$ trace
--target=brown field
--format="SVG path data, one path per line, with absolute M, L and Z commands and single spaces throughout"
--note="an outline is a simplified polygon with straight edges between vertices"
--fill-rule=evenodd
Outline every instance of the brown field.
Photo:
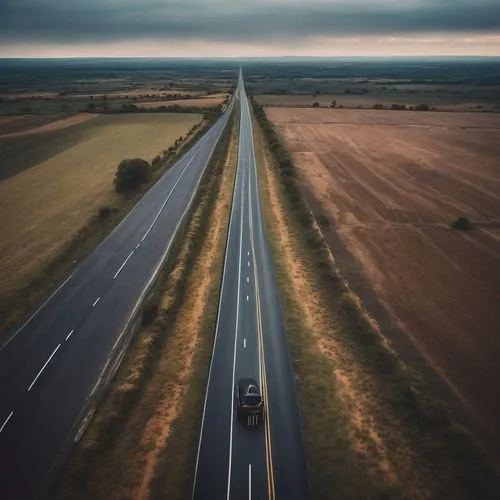
M 307 196 L 315 214 L 324 213 L 332 223 L 325 235 L 341 270 L 353 287 L 370 291 L 364 298 L 368 309 L 371 303 L 381 304 L 389 319 L 386 323 L 377 317 L 395 345 L 410 362 L 415 347 L 474 415 L 486 434 L 498 440 L 498 422 L 500 418 L 500 394 L 498 390 L 500 347 L 498 336 L 500 329 L 500 122 L 500 116 L 491 114 L 292 109 L 268 108 L 267 112 L 292 152 Z M 476 226 L 472 231 L 462 232 L 450 229 L 448 223 L 459 216 L 466 216 Z
M 304 107 L 312 107 L 313 103 L 318 102 L 321 107 L 329 107 L 334 99 L 337 106 L 343 106 L 347 108 L 373 108 L 374 105 L 381 104 L 388 108 L 393 104 L 404 104 L 408 107 L 422 104 L 426 104 L 439 110 L 460 111 L 464 111 L 477 110 L 478 105 L 485 110 L 490 110 L 495 108 L 498 103 L 492 102 L 486 102 L 462 96 L 447 95 L 409 94 L 404 93 L 396 94 L 385 93 L 385 94 L 370 93 L 365 95 L 323 94 L 315 96 L 311 94 L 292 95 L 270 94 L 256 95 L 256 101 L 263 106 Z
M 0 136 L 4 138 L 24 135 L 35 134 L 57 130 L 84 122 L 96 117 L 98 114 L 81 113 L 68 117 L 64 115 L 21 115 L 4 117 L 0 117 Z
M 186 99 L 163 101 L 156 101 L 137 103 L 137 106 L 141 107 L 150 108 L 155 108 L 161 106 L 168 106 L 177 105 L 187 107 L 201 107 L 216 106 L 220 104 L 225 100 L 226 94 L 219 94 L 206 97 L 202 97 L 193 99 Z
M 24 170 L 22 164 L 15 174 L 0 182 L 0 297 L 6 297 L 36 273 L 44 263 L 48 262 L 90 218 L 96 214 L 100 206 L 113 204 L 116 196 L 113 187 L 113 179 L 119 162 L 126 157 L 142 157 L 149 161 L 201 120 L 201 116 L 194 114 L 160 114 L 156 115 L 112 115 L 100 116 L 84 123 L 52 132 L 12 139 L 10 158 L 15 164 L 17 151 L 20 162 L 31 161 L 35 158 L 25 158 L 27 143 L 31 154 L 39 154 L 43 160 Z M 55 153 L 47 150 L 47 142 L 60 140 L 68 137 L 68 147 Z M 35 138 L 46 149 L 36 149 Z

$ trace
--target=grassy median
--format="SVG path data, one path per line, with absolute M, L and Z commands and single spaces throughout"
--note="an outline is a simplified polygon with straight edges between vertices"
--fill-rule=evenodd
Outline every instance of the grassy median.
M 387 342 L 374 319 L 368 315 L 361 302 L 341 275 L 304 200 L 292 160 L 260 107 L 255 105 L 254 130 L 264 212 L 274 254 L 299 394 L 309 468 L 312 498 L 455 498 L 497 498 L 499 493 L 496 473 L 472 437 L 456 425 L 443 406 L 431 397 L 416 375 L 407 369 Z
M 144 324 L 131 345 L 117 374 L 90 425 L 71 455 L 54 488 L 53 498 L 160 498 L 182 499 L 189 496 L 194 469 L 205 387 L 215 328 L 218 300 L 237 158 L 238 124 L 234 118 L 225 132 L 201 183 L 190 221 L 179 236 L 170 258 L 172 263 L 166 266 L 154 290 L 145 303 Z

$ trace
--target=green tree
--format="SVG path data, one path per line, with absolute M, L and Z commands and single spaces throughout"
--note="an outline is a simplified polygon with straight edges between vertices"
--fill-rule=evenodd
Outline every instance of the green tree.
M 117 192 L 124 192 L 131 191 L 138 188 L 141 185 L 148 182 L 151 178 L 152 174 L 152 167 L 146 160 L 135 158 L 137 159 L 125 159 L 120 162 L 114 180 L 115 188 Z

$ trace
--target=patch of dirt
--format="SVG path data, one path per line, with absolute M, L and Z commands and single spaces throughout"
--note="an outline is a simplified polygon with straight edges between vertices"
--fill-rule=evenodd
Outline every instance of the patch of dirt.
M 58 130 L 85 122 L 99 116 L 98 114 L 81 113 L 68 117 L 64 117 L 60 115 L 45 115 L 23 116 L 8 117 L 7 121 L 4 126 L 4 117 L 0 118 L 0 137 L 5 138 L 16 137 L 53 131 Z M 8 118 L 13 118 L 17 120 L 9 122 Z M 9 131 L 9 126 L 11 129 L 15 126 L 15 131 Z M 7 126 L 7 131 L 3 133 L 5 126 Z
M 280 199 L 278 184 L 267 157 L 264 157 L 264 168 L 270 205 L 280 248 L 289 270 L 289 281 L 291 292 L 300 308 L 300 315 L 307 331 L 311 332 L 317 345 L 318 355 L 324 355 L 333 361 L 333 375 L 336 380 L 344 411 L 349 423 L 349 440 L 358 457 L 366 467 L 370 476 L 387 485 L 403 485 L 410 498 L 426 498 L 426 486 L 429 482 L 417 463 L 403 435 L 398 429 L 397 422 L 392 421 L 390 430 L 385 422 L 379 422 L 377 417 L 380 413 L 371 381 L 355 362 L 341 343 L 336 340 L 334 321 L 315 289 L 314 279 L 303 264 L 299 248 L 300 244 L 290 231 L 285 210 Z M 384 439 L 390 434 L 390 445 Z M 374 320 L 370 319 L 371 324 L 376 326 Z
M 275 122 L 299 169 L 301 181 L 316 212 L 327 215 L 331 224 L 324 232 L 342 273 L 356 290 L 367 286 L 375 295 L 392 325 L 397 325 L 397 332 L 391 340 L 405 360 L 425 374 L 425 362 L 416 367 L 412 362 L 415 350 L 445 381 L 454 394 L 465 404 L 467 414 L 473 411 L 490 449 L 500 451 L 497 422 L 500 418 L 500 398 L 496 387 L 500 376 L 498 332 L 500 327 L 500 173 L 498 166 L 500 155 L 500 115 L 331 110 L 269 109 L 268 114 Z M 448 224 L 459 216 L 468 217 L 476 228 L 468 232 L 453 231 Z M 380 321 L 382 312 L 378 311 L 373 314 Z M 370 299 L 362 299 L 369 309 Z

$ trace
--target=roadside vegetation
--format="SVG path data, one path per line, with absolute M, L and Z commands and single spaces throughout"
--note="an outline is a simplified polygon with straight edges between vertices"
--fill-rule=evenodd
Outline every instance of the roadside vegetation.
M 444 405 L 434 399 L 415 373 L 410 372 L 390 346 L 375 320 L 370 317 L 339 271 L 321 233 L 326 219 L 315 220 L 305 201 L 293 162 L 261 106 L 253 102 L 257 159 L 267 225 L 273 248 L 299 394 L 310 477 L 312 498 L 354 498 L 361 499 L 384 498 L 497 498 L 500 494 L 497 471 L 469 433 L 456 424 Z
M 184 499 L 189 497 L 192 485 L 206 381 L 212 348 L 237 158 L 238 122 L 233 118 L 224 133 L 204 176 L 187 225 L 180 232 L 156 285 L 143 304 L 141 328 L 136 334 L 122 364 L 82 438 L 75 447 L 54 488 L 52 498 L 89 498 Z
M 0 139 L 0 144 L 9 144 L 15 140 L 15 150 L 20 155 L 19 163 L 25 169 L 0 182 L 0 196 L 3 206 L 0 219 L 4 242 L 1 247 L 0 314 L 0 343 L 6 338 L 9 328 L 18 322 L 69 275 L 76 264 L 92 251 L 118 224 L 147 190 L 208 128 L 221 114 L 211 112 L 201 121 L 201 115 L 103 116 L 68 129 L 54 131 L 42 136 L 32 135 L 11 139 Z M 113 178 L 124 150 L 141 156 L 145 153 L 151 159 L 147 182 L 142 183 L 140 188 L 120 194 L 114 193 Z M 68 138 L 67 144 L 56 140 L 59 136 Z M 52 135 L 55 149 L 51 150 Z M 33 185 L 39 186 L 38 190 L 32 190 Z M 168 148 L 157 151 L 169 143 Z

